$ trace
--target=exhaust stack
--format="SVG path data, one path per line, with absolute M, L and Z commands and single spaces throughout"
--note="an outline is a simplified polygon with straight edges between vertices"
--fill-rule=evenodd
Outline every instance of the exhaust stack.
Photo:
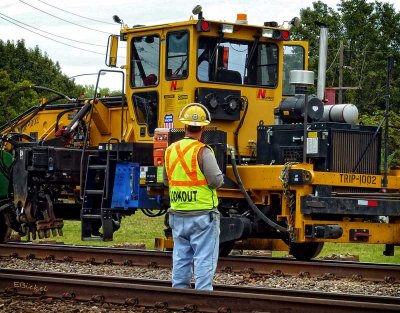
M 327 62 L 328 40 L 328 25 L 320 22 L 316 22 L 315 24 L 320 27 L 320 35 L 319 58 L 318 73 L 317 92 L 317 96 L 320 100 L 324 100 L 325 87 L 326 83 L 326 72 Z

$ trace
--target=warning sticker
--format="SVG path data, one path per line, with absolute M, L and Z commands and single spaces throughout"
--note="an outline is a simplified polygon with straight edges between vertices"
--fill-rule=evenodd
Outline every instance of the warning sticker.
M 189 96 L 186 94 L 182 94 L 178 95 L 178 106 L 182 106 L 181 107 L 189 103 Z
M 307 154 L 317 154 L 318 152 L 318 138 L 307 138 Z
M 175 103 L 175 95 L 164 95 L 165 111 L 168 112 L 174 111 Z

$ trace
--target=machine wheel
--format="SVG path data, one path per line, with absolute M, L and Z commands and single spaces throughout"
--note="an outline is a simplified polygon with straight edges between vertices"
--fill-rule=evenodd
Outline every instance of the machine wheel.
M 227 241 L 229 242 L 220 243 L 219 248 L 219 257 L 224 257 L 228 256 L 233 249 L 235 242 L 233 241 Z
M 322 242 L 310 242 L 308 243 L 291 243 L 290 248 L 290 254 L 294 256 L 297 260 L 306 261 L 307 261 L 317 256 L 321 251 L 323 247 L 324 243 Z
M 6 220 L 4 213 L 1 213 L 0 216 L 0 243 L 4 242 L 7 238 L 8 239 L 11 233 L 11 230 L 9 226 L 7 225 Z

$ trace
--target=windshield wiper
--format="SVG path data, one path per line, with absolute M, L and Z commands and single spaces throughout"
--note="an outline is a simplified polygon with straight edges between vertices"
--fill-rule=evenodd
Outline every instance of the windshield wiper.
M 255 36 L 255 41 L 254 41 L 250 51 L 246 60 L 245 67 L 245 75 L 247 75 L 247 71 L 254 54 L 255 51 L 258 46 L 260 37 L 258 35 L 256 38 Z
M 221 43 L 223 36 L 224 35 L 220 35 L 218 38 L 218 40 L 210 57 L 209 62 L 211 64 L 212 64 L 216 54 L 216 52 L 218 49 Z

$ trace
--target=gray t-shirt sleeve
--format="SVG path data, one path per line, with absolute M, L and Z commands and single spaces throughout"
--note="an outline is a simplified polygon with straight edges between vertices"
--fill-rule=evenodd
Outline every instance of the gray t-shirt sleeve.
M 203 174 L 204 174 L 207 181 L 209 187 L 215 189 L 213 188 L 218 188 L 222 186 L 224 182 L 224 177 L 219 167 L 214 154 L 213 153 L 210 149 L 206 147 L 206 148 L 203 149 L 203 153 L 202 153 L 200 162 L 202 167 Z
M 164 165 L 163 172 L 163 183 L 165 186 L 169 186 L 168 178 L 165 166 Z

